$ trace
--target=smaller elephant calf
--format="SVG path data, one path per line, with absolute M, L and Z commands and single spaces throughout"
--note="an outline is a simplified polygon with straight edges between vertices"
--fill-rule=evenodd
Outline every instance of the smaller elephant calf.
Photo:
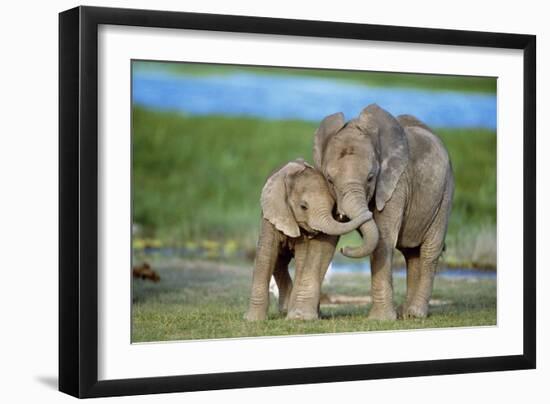
M 273 275 L 279 290 L 279 311 L 287 314 L 288 319 L 316 319 L 319 315 L 318 309 L 319 305 L 321 284 L 334 253 L 340 235 L 353 231 L 372 217 L 369 211 L 346 223 L 337 222 L 332 215 L 335 202 L 321 173 L 304 161 L 300 159 L 288 163 L 271 175 L 264 186 L 261 194 L 262 220 L 256 254 L 249 307 L 245 320 L 266 320 L 269 303 L 269 282 Z M 288 271 L 288 264 L 294 257 L 296 270 L 294 282 L 294 287 Z

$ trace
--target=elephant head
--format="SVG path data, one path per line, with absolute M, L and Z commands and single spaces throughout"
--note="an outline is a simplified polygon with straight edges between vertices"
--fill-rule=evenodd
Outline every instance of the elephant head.
M 318 170 L 301 160 L 297 160 L 288 163 L 270 176 L 262 190 L 261 199 L 261 205 L 264 218 L 270 222 L 280 231 L 290 237 L 299 237 L 301 228 L 311 235 L 321 232 L 330 235 L 341 235 L 357 229 L 361 224 L 370 219 L 371 214 L 367 210 L 358 213 L 354 219 L 346 223 L 342 223 L 335 220 L 332 215 L 335 202 L 329 191 L 324 177 Z
M 330 189 L 337 202 L 338 213 L 353 219 L 366 210 L 383 210 L 386 203 L 391 197 L 399 179 L 408 164 L 409 155 L 407 139 L 402 127 L 395 118 L 376 104 L 372 104 L 365 108 L 357 118 L 345 123 L 343 114 L 339 113 L 328 116 L 321 123 L 315 134 L 314 147 L 314 161 L 316 166 L 326 177 Z M 345 256 L 358 258 L 370 255 L 376 247 L 379 237 L 378 228 L 374 220 L 369 220 L 359 228 L 363 238 L 363 245 L 359 247 L 346 247 L 341 251 Z

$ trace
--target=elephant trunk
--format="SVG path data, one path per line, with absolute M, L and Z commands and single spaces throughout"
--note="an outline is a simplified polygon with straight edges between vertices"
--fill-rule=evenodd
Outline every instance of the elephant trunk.
M 348 233 L 359 228 L 364 223 L 368 221 L 372 218 L 372 213 L 367 210 L 361 212 L 353 219 L 345 223 L 338 222 L 333 218 L 331 210 L 327 209 L 323 209 L 316 212 L 310 219 L 308 225 L 315 230 L 329 235 L 338 236 Z
M 341 202 L 342 204 L 342 209 L 349 218 L 354 218 L 366 211 L 370 213 L 371 219 L 361 225 L 359 229 L 363 239 L 363 244 L 356 247 L 349 247 L 347 246 L 341 249 L 342 254 L 351 258 L 360 258 L 368 256 L 373 252 L 377 245 L 379 240 L 379 232 L 376 223 L 372 218 L 372 214 L 368 209 L 368 207 L 365 190 L 361 185 L 354 185 L 356 186 L 351 186 L 347 193 L 345 192 Z

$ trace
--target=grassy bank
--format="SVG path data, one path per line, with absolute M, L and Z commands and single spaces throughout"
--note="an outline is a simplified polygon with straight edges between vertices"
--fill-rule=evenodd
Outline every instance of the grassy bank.
M 259 196 L 266 178 L 272 170 L 290 160 L 301 157 L 311 161 L 312 140 L 315 124 L 299 121 L 270 121 L 246 118 L 210 117 L 187 117 L 175 114 L 154 112 L 136 108 L 133 115 L 133 196 L 134 221 L 142 226 L 138 243 L 144 238 L 163 246 L 211 246 L 213 251 L 217 248 L 235 250 L 254 250 L 260 215 Z M 449 151 L 455 172 L 456 187 L 453 210 L 448 232 L 446 260 L 449 264 L 471 266 L 490 266 L 495 264 L 496 182 L 496 135 L 486 130 L 438 130 Z M 355 239 L 357 235 L 349 235 L 342 243 Z
M 285 320 L 276 310 L 275 299 L 271 302 L 269 320 L 255 323 L 246 322 L 242 318 L 247 307 L 252 270 L 250 266 L 231 266 L 208 262 L 186 261 L 174 261 L 167 264 L 154 265 L 161 277 L 159 284 L 138 280 L 133 281 L 132 341 L 136 342 L 256 336 L 310 334 L 408 329 L 496 325 L 496 284 L 494 280 L 451 280 L 436 277 L 430 316 L 423 320 L 404 320 L 384 322 L 369 322 L 366 317 L 370 304 L 321 305 L 322 319 L 309 322 Z M 364 296 L 370 288 L 370 277 L 362 274 L 337 274 L 332 277 L 330 283 L 324 283 L 323 292 L 329 295 Z M 404 300 L 405 280 L 400 278 L 394 280 L 395 300 L 398 305 Z
M 293 76 L 322 78 L 352 82 L 377 87 L 395 87 L 416 88 L 437 91 L 455 90 L 465 92 L 478 92 L 496 94 L 496 78 L 465 76 L 417 74 L 332 70 L 293 68 L 280 68 L 248 66 L 189 63 L 174 63 L 142 62 L 136 61 L 133 65 L 135 70 L 162 69 L 179 74 L 203 76 L 210 75 L 240 74 L 245 73 L 251 74 L 288 75 Z

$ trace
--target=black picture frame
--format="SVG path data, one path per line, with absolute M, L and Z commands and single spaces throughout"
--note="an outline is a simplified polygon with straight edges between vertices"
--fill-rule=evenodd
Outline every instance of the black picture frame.
M 525 369 L 533 369 L 536 365 L 536 135 L 536 36 L 529 35 L 404 27 L 286 19 L 111 8 L 78 7 L 59 14 L 59 273 L 59 390 L 77 397 L 97 397 L 314 383 Z M 523 112 L 523 140 L 524 144 L 523 233 L 523 354 L 510 356 L 305 368 L 99 381 L 98 374 L 98 71 L 98 28 L 100 24 L 201 30 L 398 42 L 516 49 L 523 50 L 524 65 Z

